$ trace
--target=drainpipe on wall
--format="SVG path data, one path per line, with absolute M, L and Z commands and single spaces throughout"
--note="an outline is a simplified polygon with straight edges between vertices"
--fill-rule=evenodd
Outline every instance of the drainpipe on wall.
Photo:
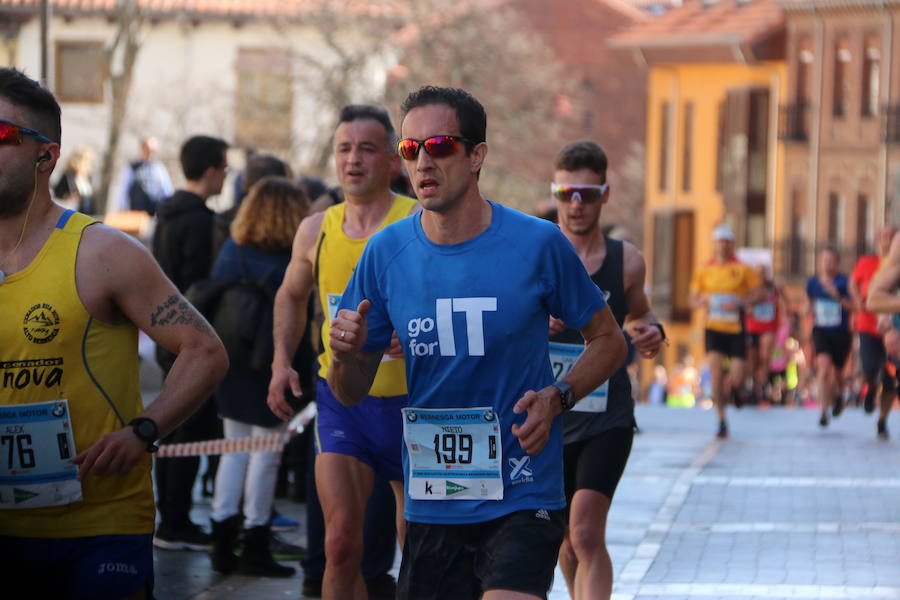
M 886 14 L 885 25 L 885 35 L 887 52 L 885 54 L 885 84 L 881 90 L 880 104 L 886 111 L 890 106 L 893 63 L 894 39 L 894 18 L 886 3 L 882 0 L 881 5 L 882 12 Z M 891 215 L 888 215 L 888 208 L 887 197 L 889 181 L 888 164 L 888 142 L 886 135 L 882 135 L 879 165 L 878 201 L 881 205 L 879 213 L 883 224 L 889 223 Z M 887 111 L 884 117 L 888 117 Z
M 774 270 L 774 258 L 776 251 L 775 231 L 776 227 L 775 201 L 778 191 L 778 180 L 777 176 L 778 162 L 778 129 L 780 98 L 780 80 L 777 68 L 771 68 L 768 138 L 768 157 L 766 195 L 766 212 L 767 216 L 766 231 L 767 241 L 772 253 Z
M 44 87 L 49 87 L 48 83 L 49 75 L 48 63 L 49 47 L 49 36 L 48 31 L 50 19 L 51 9 L 49 0 L 42 0 L 41 4 L 40 21 L 40 41 L 41 45 L 40 52 L 40 74 L 41 82 Z
M 816 20 L 817 54 L 818 58 L 816 67 L 814 89 L 818 90 L 818 105 L 814 113 L 810 143 L 810 186 L 809 197 L 810 213 L 812 217 L 812 234 L 813 250 L 812 255 L 807 255 L 807 271 L 812 273 L 815 269 L 815 252 L 818 246 L 818 201 L 821 127 L 823 110 L 824 86 L 825 45 L 824 36 L 824 18 L 814 5 L 813 10 Z

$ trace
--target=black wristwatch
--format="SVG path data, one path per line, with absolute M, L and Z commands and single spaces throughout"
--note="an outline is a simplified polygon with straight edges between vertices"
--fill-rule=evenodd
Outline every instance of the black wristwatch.
M 650 324 L 650 326 L 656 327 L 659 331 L 664 342 L 668 340 L 665 330 L 660 322 L 655 322 Z
M 147 443 L 147 452 L 153 453 L 158 450 L 158 446 L 156 442 L 158 438 L 158 429 L 157 425 L 151 418 L 140 417 L 132 420 L 129 424 L 132 428 L 134 433 L 138 438 Z
M 560 395 L 560 404 L 563 412 L 571 409 L 575 404 L 575 400 L 572 385 L 564 381 L 560 380 L 551 384 L 551 386 L 557 389 Z

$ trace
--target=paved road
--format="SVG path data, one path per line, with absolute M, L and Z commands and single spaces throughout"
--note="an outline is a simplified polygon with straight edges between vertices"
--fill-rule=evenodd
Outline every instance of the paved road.
M 900 598 L 900 418 L 893 412 L 891 442 L 875 441 L 874 417 L 850 408 L 827 429 L 818 428 L 816 411 L 800 409 L 745 409 L 730 416 L 732 438 L 721 442 L 712 437 L 717 424 L 711 411 L 638 406 L 638 420 L 644 433 L 636 437 L 632 455 L 609 517 L 608 539 L 616 574 L 615 600 L 745 599 L 842 598 L 849 599 Z M 161 599 L 300 598 L 301 573 L 287 580 L 221 577 L 210 571 L 207 557 L 198 554 L 157 551 L 157 596 Z M 302 505 L 279 500 L 281 511 L 302 518 Z M 549 598 L 556 600 L 568 598 L 560 575 Z M 200 503 L 195 514 L 204 523 L 208 506 Z M 303 543 L 302 528 L 291 539 Z

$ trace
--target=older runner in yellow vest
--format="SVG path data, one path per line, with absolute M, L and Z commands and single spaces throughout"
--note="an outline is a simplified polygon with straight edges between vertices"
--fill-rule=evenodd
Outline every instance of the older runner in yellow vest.
M 316 486 L 324 513 L 326 565 L 322 593 L 324 598 L 365 598 L 366 590 L 360 567 L 363 548 L 363 524 L 366 503 L 372 492 L 376 471 L 390 482 L 396 499 L 398 536 L 402 541 L 404 528 L 401 454 L 402 434 L 401 409 L 407 406 L 405 369 L 399 348 L 379 367 L 370 396 L 358 406 L 349 409 L 336 400 L 324 377 L 333 359 L 327 342 L 331 324 L 342 294 L 370 237 L 387 225 L 405 217 L 415 210 L 415 200 L 393 194 L 388 185 L 401 168 L 394 144 L 394 130 L 384 108 L 356 104 L 343 108 L 335 135 L 334 148 L 337 173 L 346 201 L 305 219 L 298 228 L 286 277 L 277 295 L 275 307 L 275 349 L 268 403 L 274 413 L 287 420 L 294 412 L 285 399 L 287 389 L 300 396 L 299 378 L 290 363 L 306 325 L 305 307 L 313 285 L 317 284 L 325 317 L 316 400 L 318 409 L 316 424 Z

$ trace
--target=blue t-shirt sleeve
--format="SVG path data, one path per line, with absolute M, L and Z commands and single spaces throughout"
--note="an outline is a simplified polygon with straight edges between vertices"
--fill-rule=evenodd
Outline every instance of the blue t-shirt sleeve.
M 545 261 L 544 268 L 547 307 L 551 315 L 560 319 L 569 327 L 579 330 L 588 323 L 595 313 L 606 306 L 604 294 L 591 279 L 571 244 L 561 232 L 555 231 L 549 238 L 542 255 Z
M 367 340 L 363 348 L 364 352 L 376 352 L 384 350 L 389 346 L 394 329 L 387 311 L 387 307 L 379 286 L 379 276 L 376 258 L 376 252 L 371 250 L 371 242 L 364 251 L 351 278 L 342 296 L 338 309 L 357 310 L 359 303 L 364 299 L 368 299 L 372 305 L 367 315 L 368 333 Z
M 211 271 L 210 278 L 219 278 L 232 275 L 235 270 L 235 258 L 236 246 L 232 239 L 228 239 L 222 246 L 216 258 Z
M 813 298 L 816 296 L 815 290 L 815 278 L 811 278 L 807 280 L 806 292 L 808 297 Z
M 842 298 L 849 298 L 849 282 L 848 278 L 844 275 L 839 275 L 836 279 L 836 286 L 838 289 L 839 293 Z

